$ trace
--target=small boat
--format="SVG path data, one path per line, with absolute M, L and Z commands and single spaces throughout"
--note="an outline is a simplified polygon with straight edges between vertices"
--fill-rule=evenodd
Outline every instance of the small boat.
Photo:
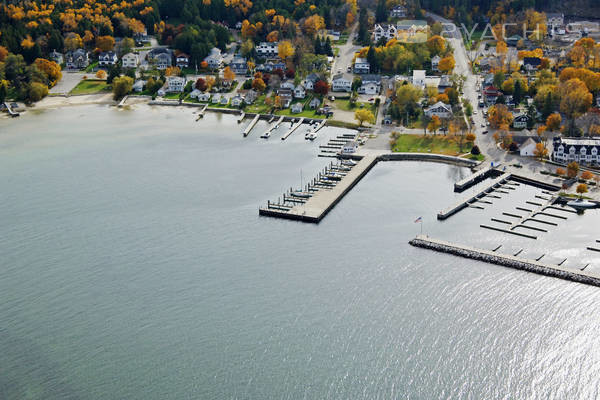
M 316 134 L 313 132 L 309 132 L 305 137 L 305 139 L 311 140 L 311 141 L 317 138 Z
M 585 200 L 581 198 L 567 202 L 567 205 L 578 210 L 589 209 L 599 207 L 596 203 Z
M 294 197 L 301 198 L 310 198 L 311 196 L 310 194 L 302 192 L 303 191 L 294 191 L 290 192 L 290 195 Z
M 342 161 L 342 165 L 351 166 L 355 166 L 357 163 L 354 161 L 350 159 L 346 160 L 344 160 Z
M 335 173 L 328 173 L 330 174 L 326 174 L 324 177 L 329 180 L 333 180 L 338 181 L 342 179 L 343 177 L 342 175 Z

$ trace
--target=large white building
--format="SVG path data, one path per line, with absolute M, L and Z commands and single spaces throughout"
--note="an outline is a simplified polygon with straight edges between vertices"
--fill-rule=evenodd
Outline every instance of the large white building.
M 565 163 L 575 161 L 579 163 L 599 163 L 600 159 L 599 155 L 600 151 L 600 139 L 577 139 L 556 137 L 553 141 L 553 150 L 552 157 L 554 161 Z
M 352 83 L 350 79 L 345 78 L 342 74 L 338 74 L 333 77 L 332 82 L 332 91 L 335 92 L 350 92 L 352 87 Z
M 262 57 L 269 57 L 278 55 L 278 43 L 276 42 L 261 42 L 255 49 L 257 54 Z
M 136 68 L 139 64 L 139 57 L 137 54 L 133 53 L 126 53 L 122 58 L 122 67 L 125 68 Z
M 424 90 L 426 83 L 426 71 L 424 70 L 413 70 L 412 84 L 415 86 L 419 87 Z
M 436 116 L 440 118 L 448 118 L 452 116 L 452 110 L 450 106 L 440 101 L 425 109 L 424 113 L 426 116 L 430 117 Z
M 169 92 L 183 92 L 185 85 L 186 81 L 183 77 L 175 76 L 167 76 L 166 79 L 167 86 L 166 91 Z
M 396 37 L 397 33 L 397 29 L 395 25 L 389 24 L 390 25 L 384 24 L 376 24 L 373 31 L 373 38 L 374 42 L 378 42 L 382 38 L 389 40 Z

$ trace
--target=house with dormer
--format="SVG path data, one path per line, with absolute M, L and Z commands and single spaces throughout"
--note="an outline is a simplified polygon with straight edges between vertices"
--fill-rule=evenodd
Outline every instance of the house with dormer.
M 338 74 L 333 77 L 332 82 L 332 91 L 335 92 L 351 92 L 352 87 L 352 83 L 350 79 L 344 77 L 343 74 Z
M 259 57 L 270 57 L 277 56 L 278 54 L 278 42 L 261 42 L 257 47 L 256 45 L 255 50 Z
M 385 37 L 386 41 L 396 37 L 397 33 L 397 29 L 395 25 L 389 24 L 376 24 L 373 31 L 373 41 L 376 42 Z
M 556 137 L 553 140 L 553 146 L 552 159 L 557 162 L 564 163 L 575 161 L 579 163 L 594 164 L 598 164 L 600 161 L 599 155 L 600 151 L 600 139 L 580 139 Z
M 445 119 L 452 117 L 452 111 L 451 106 L 440 101 L 430 106 L 424 110 L 425 115 L 430 118 L 434 116 Z

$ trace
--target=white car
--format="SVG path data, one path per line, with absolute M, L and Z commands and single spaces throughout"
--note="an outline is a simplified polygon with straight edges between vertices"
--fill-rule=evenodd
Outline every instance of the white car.
M 477 115 L 478 114 L 477 110 L 474 110 L 473 113 L 473 115 Z

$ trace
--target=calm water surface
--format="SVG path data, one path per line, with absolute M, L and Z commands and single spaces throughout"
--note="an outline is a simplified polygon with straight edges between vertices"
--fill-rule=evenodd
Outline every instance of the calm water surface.
M 462 259 L 410 247 L 406 242 L 420 230 L 414 219 L 423 215 L 425 231 L 439 237 L 491 247 L 503 239 L 477 227 L 503 210 L 468 210 L 440 224 L 434 214 L 462 195 L 452 193 L 452 183 L 469 172 L 453 166 L 422 163 L 380 163 L 317 225 L 258 217 L 258 207 L 300 181 L 300 172 L 311 178 L 328 160 L 316 158 L 318 144 L 344 131 L 328 127 L 314 143 L 306 143 L 300 131 L 285 141 L 278 140 L 283 128 L 267 142 L 258 138 L 265 121 L 245 140 L 234 118 L 209 114 L 199 123 L 190 110 L 144 107 L 124 111 L 99 105 L 25 114 L 20 119 L 0 120 L 0 399 L 443 399 L 451 398 L 500 399 L 598 398 L 600 367 L 600 289 Z M 565 236 L 554 230 L 541 245 L 528 245 L 529 255 L 553 250 L 554 243 L 595 231 L 570 218 Z M 566 247 L 575 268 L 583 257 L 580 244 Z M 532 188 L 519 188 L 519 200 L 536 195 Z M 507 248 L 523 247 L 519 241 L 508 242 Z

